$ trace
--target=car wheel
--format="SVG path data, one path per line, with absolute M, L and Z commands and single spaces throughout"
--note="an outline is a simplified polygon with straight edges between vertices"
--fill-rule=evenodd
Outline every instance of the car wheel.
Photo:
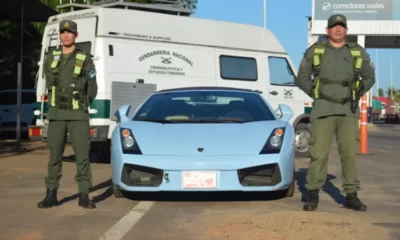
M 295 144 L 296 158 L 305 158 L 309 157 L 309 143 L 311 136 L 311 125 L 309 124 L 303 123 L 299 123 L 296 128 L 295 131 Z
M 293 197 L 295 188 L 295 175 L 293 172 L 293 178 L 292 183 L 289 189 L 286 190 L 285 195 L 284 197 L 286 198 Z
M 114 183 L 113 185 L 113 193 L 116 198 L 123 198 L 124 196 L 122 192 L 121 193 L 121 189 L 120 191 Z

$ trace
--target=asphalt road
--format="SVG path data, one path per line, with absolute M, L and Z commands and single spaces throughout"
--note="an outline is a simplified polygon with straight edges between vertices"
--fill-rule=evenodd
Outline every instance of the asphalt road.
M 0 231 L 2 240 L 71 239 L 105 239 L 109 240 L 148 239 L 194 239 L 261 239 L 265 240 L 274 239 L 359 239 L 400 240 L 400 188 L 397 182 L 400 170 L 399 153 L 400 129 L 385 126 L 371 128 L 369 135 L 369 155 L 359 156 L 359 171 L 362 187 L 359 196 L 368 206 L 368 212 L 356 212 L 342 207 L 344 198 L 341 194 L 340 162 L 335 144 L 330 154 L 329 173 L 324 190 L 321 194 L 320 208 L 315 212 L 303 212 L 301 200 L 308 159 L 297 159 L 296 182 L 297 186 L 294 198 L 277 199 L 271 194 L 159 194 L 134 195 L 121 199 L 115 199 L 111 192 L 110 168 L 108 164 L 92 164 L 95 186 L 91 195 L 97 203 L 97 210 L 85 210 L 77 207 L 77 187 L 74 181 L 75 165 L 70 147 L 66 148 L 63 175 L 59 197 L 64 202 L 61 206 L 47 210 L 37 209 L 36 205 L 45 195 L 44 178 L 48 156 L 48 151 L 43 143 L 37 142 L 26 144 L 28 150 L 25 154 L 7 153 L 0 153 Z

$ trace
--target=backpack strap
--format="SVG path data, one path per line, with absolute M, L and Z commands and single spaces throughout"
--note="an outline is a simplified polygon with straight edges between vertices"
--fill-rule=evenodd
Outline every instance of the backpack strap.
M 355 44 L 350 46 L 350 52 L 352 56 L 353 60 L 353 66 L 354 78 L 351 84 L 349 85 L 350 89 L 350 97 L 344 99 L 344 102 L 351 102 L 358 101 L 359 99 L 362 88 L 362 83 L 360 77 L 360 72 L 362 67 L 363 59 L 361 55 L 362 47 L 357 44 Z
M 77 48 L 77 53 L 75 57 L 75 60 L 73 74 L 73 87 L 74 85 L 72 92 L 72 109 L 80 109 L 79 101 L 81 101 L 85 95 L 85 91 L 76 89 L 77 82 L 82 73 L 83 67 L 84 69 L 84 64 L 87 56 L 86 53 L 78 49 Z
M 60 64 L 59 64 L 61 60 L 62 51 L 58 50 L 53 50 L 52 53 L 52 61 L 50 65 L 50 68 L 53 74 L 53 82 L 50 90 L 49 91 L 51 98 L 50 105 L 54 107 L 56 106 L 56 91 L 59 84 L 59 78 L 60 68 L 59 70 Z
M 313 93 L 313 97 L 316 98 L 320 98 L 319 93 L 320 95 L 320 89 L 321 85 L 320 84 L 320 80 L 319 75 L 321 71 L 321 65 L 324 53 L 325 53 L 325 44 L 317 43 L 316 42 L 315 47 L 313 53 L 313 72 L 314 78 Z
M 78 51 L 76 55 L 75 61 L 73 74 L 74 78 L 75 78 L 79 77 L 82 71 L 86 58 L 86 53 L 84 52 Z

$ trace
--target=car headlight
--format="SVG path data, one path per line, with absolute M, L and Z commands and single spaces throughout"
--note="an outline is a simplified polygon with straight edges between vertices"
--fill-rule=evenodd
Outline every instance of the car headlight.
M 126 128 L 121 128 L 120 131 L 121 140 L 121 144 L 122 150 L 124 154 L 142 154 L 140 149 L 133 135 L 131 130 Z
M 281 127 L 282 128 L 277 128 L 273 130 L 267 141 L 260 152 L 260 154 L 268 154 L 279 153 L 283 142 L 285 130 L 285 128 Z

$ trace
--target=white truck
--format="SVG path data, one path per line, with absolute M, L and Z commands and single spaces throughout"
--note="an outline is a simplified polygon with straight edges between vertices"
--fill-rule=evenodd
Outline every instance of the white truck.
M 115 112 L 122 104 L 132 104 L 132 110 L 150 94 L 156 91 L 168 88 L 198 86 L 221 86 L 245 88 L 261 91 L 263 96 L 278 110 L 278 104 L 283 103 L 289 105 L 296 115 L 291 121 L 296 130 L 296 141 L 297 157 L 308 157 L 308 144 L 311 131 L 308 117 L 312 107 L 312 100 L 293 83 L 297 70 L 288 54 L 275 35 L 267 29 L 258 26 L 188 17 L 190 11 L 186 9 L 182 10 L 172 6 L 155 4 L 152 13 L 150 5 L 140 5 L 148 7 L 147 11 L 132 9 L 140 4 L 117 1 L 94 5 L 76 4 L 72 3 L 66 7 L 81 7 L 80 10 L 59 14 L 49 18 L 43 38 L 40 65 L 37 84 L 37 99 L 39 107 L 36 112 L 37 118 L 36 125 L 30 127 L 31 139 L 46 139 L 47 122 L 46 117 L 47 105 L 47 94 L 43 72 L 44 58 L 59 46 L 58 33 L 58 23 L 65 18 L 77 22 L 79 35 L 77 39 L 77 47 L 91 53 L 97 70 L 98 96 L 90 107 L 91 117 L 90 121 L 92 142 L 108 145 L 116 123 Z M 101 149 L 110 149 L 102 145 Z M 165 13 L 154 13 L 158 10 Z

